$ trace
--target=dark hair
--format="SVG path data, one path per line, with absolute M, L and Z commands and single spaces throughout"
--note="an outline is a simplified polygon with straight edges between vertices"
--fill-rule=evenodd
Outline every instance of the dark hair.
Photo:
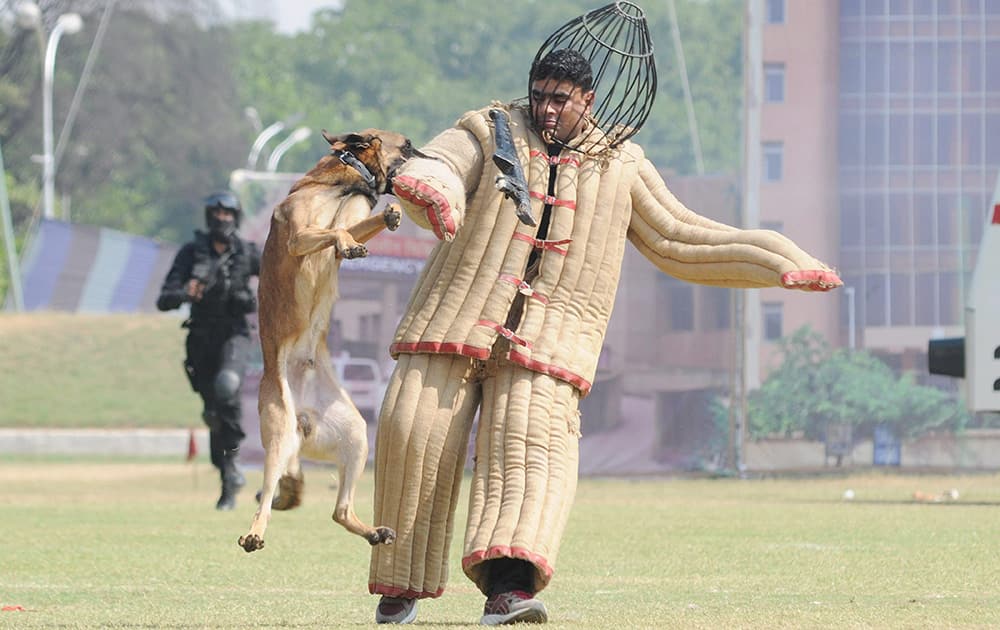
M 579 51 L 565 48 L 552 51 L 533 63 L 530 73 L 530 82 L 547 79 L 558 81 L 566 80 L 586 91 L 592 89 L 593 83 L 593 76 L 590 63 Z

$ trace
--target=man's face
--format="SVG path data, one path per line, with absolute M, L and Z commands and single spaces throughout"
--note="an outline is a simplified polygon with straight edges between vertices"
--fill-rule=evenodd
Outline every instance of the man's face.
M 575 138 L 584 128 L 584 123 L 590 114 L 594 99 L 594 90 L 585 91 L 568 80 L 541 79 L 532 82 L 530 88 L 530 99 L 535 126 L 540 130 L 544 138 L 549 135 L 554 139 L 565 142 Z
M 223 222 L 228 222 L 230 223 L 235 221 L 235 213 L 229 209 L 218 206 L 211 210 L 211 216 L 218 221 Z

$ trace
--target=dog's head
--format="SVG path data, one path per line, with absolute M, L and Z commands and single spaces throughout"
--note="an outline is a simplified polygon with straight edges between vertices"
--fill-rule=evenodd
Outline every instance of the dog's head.
M 403 135 L 396 132 L 372 128 L 356 133 L 350 133 L 334 136 L 323 130 L 323 136 L 330 144 L 332 152 L 337 153 L 344 151 L 350 153 L 364 165 L 375 179 L 375 188 L 377 193 L 386 193 L 391 191 L 392 179 L 397 169 L 410 157 L 426 157 L 413 147 L 411 141 Z

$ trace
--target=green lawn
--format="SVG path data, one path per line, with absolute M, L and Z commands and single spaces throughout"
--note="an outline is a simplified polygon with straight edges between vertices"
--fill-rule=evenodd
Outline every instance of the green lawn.
M 1000 540 L 997 535 L 1000 475 L 900 476 L 868 474 L 848 477 L 787 480 L 582 480 L 554 581 L 543 594 L 554 628 L 988 628 L 1000 626 Z M 332 628 L 372 626 L 375 598 L 366 594 L 368 546 L 330 521 L 334 494 L 327 468 L 308 468 L 306 503 L 299 510 L 273 515 L 265 549 L 248 555 L 235 542 L 248 528 L 253 510 L 250 489 L 259 484 L 260 471 L 248 470 L 249 484 L 236 511 L 222 514 L 212 509 L 217 489 L 216 477 L 206 462 L 40 460 L 8 457 L 0 463 L 0 606 L 23 606 L 24 612 L 0 612 L 1 628 Z M 462 500 L 453 555 L 453 579 L 443 598 L 422 602 L 419 621 L 433 626 L 470 627 L 478 621 L 483 599 L 458 569 L 465 508 Z M 955 487 L 961 493 L 957 502 L 915 503 L 913 492 L 936 493 Z M 371 518 L 371 475 L 358 488 L 360 516 Z M 857 493 L 853 502 L 841 499 L 848 486 Z
M 200 426 L 200 401 L 188 384 L 182 368 L 186 331 L 180 328 L 181 318 L 171 315 L 86 315 L 51 313 L 4 314 L 0 319 L 0 427 L 135 427 L 166 428 Z

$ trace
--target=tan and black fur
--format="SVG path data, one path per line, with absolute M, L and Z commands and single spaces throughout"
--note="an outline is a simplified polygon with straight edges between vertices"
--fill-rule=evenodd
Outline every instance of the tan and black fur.
M 323 135 L 331 145 L 331 154 L 322 158 L 315 167 L 293 185 L 287 197 L 275 208 L 262 256 L 259 283 L 259 331 L 264 364 L 258 399 L 262 442 L 266 453 L 260 502 L 249 532 L 238 541 L 248 553 L 262 548 L 272 509 L 286 510 L 300 505 L 303 482 L 300 457 L 337 464 L 339 475 L 339 488 L 333 520 L 373 544 L 394 542 L 395 532 L 389 528 L 368 526 L 357 517 L 353 507 L 356 482 L 363 471 L 368 453 L 366 423 L 335 376 L 326 342 L 331 310 L 338 296 L 338 271 L 341 259 L 367 256 L 364 244 L 384 229 L 398 227 L 402 215 L 398 206 L 390 203 L 382 213 L 369 216 L 379 194 L 387 191 L 394 169 L 416 153 L 407 139 L 398 133 L 372 129 L 339 136 Z M 357 170 L 334 154 L 349 150 L 375 178 L 373 188 Z

